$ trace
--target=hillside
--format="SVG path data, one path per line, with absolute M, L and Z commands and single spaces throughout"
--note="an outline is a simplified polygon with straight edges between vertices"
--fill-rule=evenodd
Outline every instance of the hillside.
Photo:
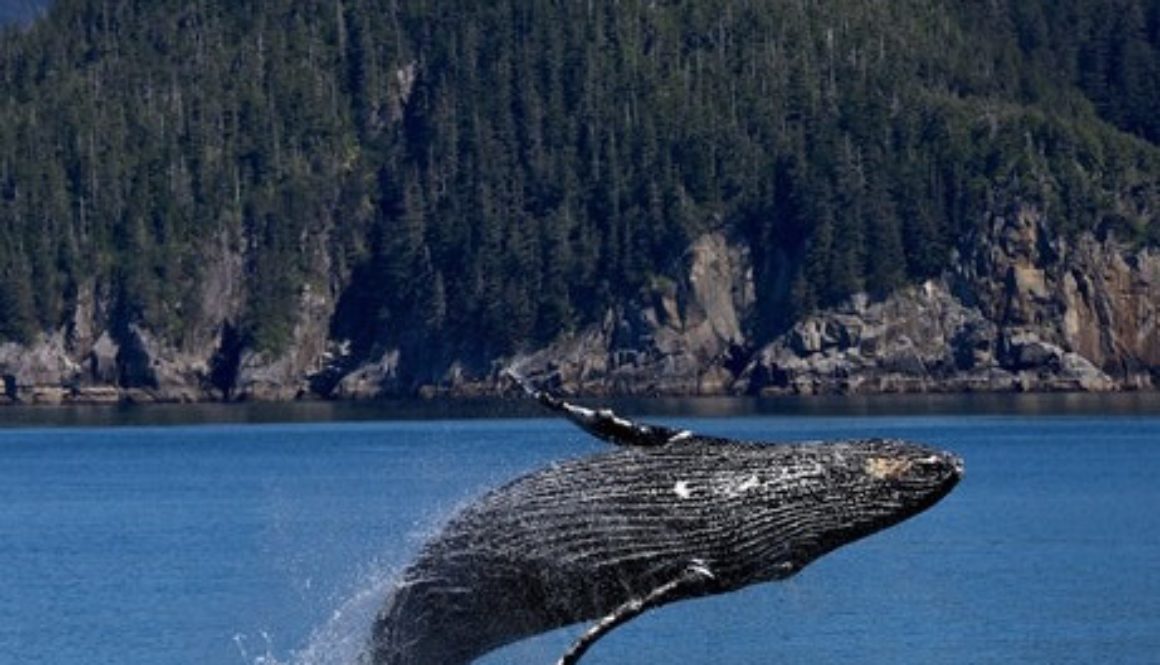
M 795 331 L 862 301 L 877 304 L 935 282 L 988 325 L 993 367 L 1018 373 L 1011 340 L 1025 333 L 1054 348 L 1029 368 L 1059 374 L 1066 353 L 1079 354 L 1113 386 L 1151 386 L 1158 359 L 1154 251 L 1160 231 L 1160 8 L 1146 0 L 963 3 L 928 1 L 759 3 L 736 0 L 594 3 L 269 0 L 263 4 L 57 0 L 43 20 L 0 37 L 0 339 L 0 370 L 11 399 L 219 399 L 488 390 L 497 367 L 518 357 L 557 375 L 582 338 L 594 344 L 573 388 L 589 390 L 713 392 L 774 390 L 789 358 L 774 360 Z M 1073 263 L 1074 247 L 1121 257 L 1126 287 L 1107 295 L 1107 308 L 1132 307 L 1138 341 L 1127 343 L 1111 309 L 1091 318 L 1110 334 L 1085 346 L 1054 321 L 1080 306 L 1051 301 L 1067 275 L 1098 267 Z M 690 271 L 698 265 L 716 286 L 736 291 L 732 318 L 699 294 Z M 947 384 L 919 357 L 924 380 L 876 389 L 936 389 Z M 1053 388 L 1071 384 L 979 380 L 972 389 Z M 818 368 L 809 390 L 854 389 L 823 377 L 849 370 Z M 1004 233 L 1035 237 L 1029 250 L 1003 246 Z M 705 309 L 710 333 L 696 333 L 690 304 Z M 1005 303 L 1034 290 L 1022 315 Z M 684 379 L 661 386 L 653 376 L 674 371 Z M 680 354 L 658 350 L 668 329 Z

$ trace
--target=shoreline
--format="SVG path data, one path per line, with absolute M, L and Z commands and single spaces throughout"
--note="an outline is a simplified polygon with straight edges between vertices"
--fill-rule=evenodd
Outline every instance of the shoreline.
M 579 402 L 594 406 L 609 406 L 621 414 L 683 422 L 693 419 L 764 417 L 812 417 L 921 416 L 932 417 L 973 416 L 988 417 L 1029 416 L 1062 417 L 1079 415 L 1136 416 L 1160 416 L 1160 391 L 1135 391 L 1131 392 L 947 393 L 750 397 L 721 396 L 578 398 Z M 554 418 L 533 402 L 515 395 L 504 397 L 398 397 L 369 400 L 331 400 L 135 403 L 10 404 L 0 408 L 0 430 L 25 427 L 73 427 L 322 423 L 355 422 Z
M 1102 372 L 1096 381 L 1088 373 L 1036 367 L 1013 370 L 996 368 L 952 374 L 936 378 L 930 376 L 868 370 L 861 372 L 803 373 L 789 378 L 782 376 L 746 386 L 743 381 L 706 380 L 714 375 L 708 370 L 695 377 L 650 376 L 639 369 L 586 376 L 583 372 L 561 371 L 547 365 L 522 372 L 531 382 L 571 399 L 625 400 L 630 399 L 791 399 L 937 395 L 956 396 L 977 395 L 1160 394 L 1160 373 L 1154 369 L 1113 379 Z M 159 385 L 122 387 L 106 384 L 17 383 L 13 375 L 0 376 L 0 411 L 13 406 L 122 406 L 160 404 L 230 404 L 361 403 L 502 400 L 523 395 L 505 375 L 497 371 L 485 376 L 464 377 L 430 383 L 394 381 L 347 392 L 311 390 L 310 379 L 285 383 L 267 383 L 242 391 L 224 391 L 200 381 L 167 382 Z
M 504 379 L 464 383 L 453 386 L 422 385 L 411 391 L 385 390 L 376 393 L 347 396 L 319 394 L 303 391 L 289 398 L 284 391 L 223 397 L 218 392 L 181 387 L 176 389 L 120 388 L 110 386 L 78 387 L 32 386 L 0 393 L 0 413 L 7 407 L 56 407 L 60 406 L 115 407 L 154 405 L 304 404 L 315 403 L 367 404 L 404 402 L 460 402 L 517 400 L 523 395 Z M 608 381 L 550 386 L 553 391 L 573 399 L 618 401 L 631 400 L 755 399 L 760 400 L 942 396 L 1081 395 L 1160 395 L 1160 388 L 1128 384 L 1093 390 L 1073 382 L 974 382 L 950 381 L 942 384 L 916 379 L 910 382 L 895 382 L 885 386 L 854 382 L 833 382 L 805 390 L 765 390 L 749 393 L 726 390 L 677 390 L 648 385 L 619 384 L 617 388 L 611 388 Z

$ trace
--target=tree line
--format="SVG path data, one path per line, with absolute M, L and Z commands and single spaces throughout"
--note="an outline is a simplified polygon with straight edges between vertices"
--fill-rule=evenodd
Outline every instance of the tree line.
M 1060 234 L 1109 229 L 1131 242 L 1160 242 L 1154 211 L 1160 195 L 1160 7 L 1147 0 L 1016 0 L 993 2 L 814 0 L 768 3 L 740 0 L 577 2 L 557 0 L 266 0 L 252 4 L 210 0 L 57 0 L 37 23 L 6 29 L 0 48 L 0 339 L 25 341 L 68 324 L 85 289 L 97 291 L 100 313 L 110 327 L 139 323 L 180 347 L 205 319 L 198 288 L 222 252 L 240 256 L 246 278 L 243 310 L 235 324 L 250 347 L 276 351 L 288 344 L 302 290 L 344 280 L 333 332 L 363 353 L 400 344 L 428 361 L 494 356 L 546 341 L 599 318 L 608 306 L 677 271 L 691 239 L 708 230 L 723 230 L 750 246 L 758 274 L 758 337 L 774 335 L 804 313 L 862 291 L 881 293 L 943 271 L 954 247 L 988 216 L 1017 203 L 1039 206 Z

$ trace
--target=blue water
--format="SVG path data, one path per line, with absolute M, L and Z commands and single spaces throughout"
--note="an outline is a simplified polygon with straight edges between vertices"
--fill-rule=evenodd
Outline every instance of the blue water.
M 391 577 L 453 510 L 488 488 L 552 460 L 599 451 L 601 446 L 564 423 L 548 419 L 314 423 L 0 429 L 0 664 L 350 664 Z M 627 624 L 597 644 L 585 660 L 589 665 L 697 663 L 1160 663 L 1160 415 L 1078 416 L 753 416 L 722 418 L 660 418 L 706 432 L 746 438 L 813 439 L 887 434 L 923 441 L 961 453 L 968 463 L 966 480 L 943 503 L 907 523 L 835 552 L 788 581 L 661 608 Z M 512 646 L 481 661 L 490 665 L 552 663 L 583 628 L 574 627 Z

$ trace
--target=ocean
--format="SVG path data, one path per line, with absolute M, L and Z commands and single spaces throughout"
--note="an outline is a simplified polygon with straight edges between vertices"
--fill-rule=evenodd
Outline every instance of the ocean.
M 488 489 L 551 461 L 599 452 L 603 446 L 565 422 L 498 405 L 415 407 L 286 406 L 92 410 L 0 409 L 0 664 L 351 665 L 367 637 L 370 622 L 398 570 L 455 510 Z M 596 644 L 583 661 L 592 665 L 698 663 L 1160 663 L 1160 412 L 1154 398 L 1062 397 L 1046 398 L 964 398 L 773 402 L 717 400 L 625 403 L 626 413 L 652 412 L 651 420 L 730 437 L 776 441 L 892 436 L 957 451 L 966 461 L 966 478 L 953 493 L 925 514 L 827 555 L 790 580 L 659 608 L 623 626 Z M 479 661 L 488 665 L 553 663 L 585 626 L 574 626 L 507 647 Z

